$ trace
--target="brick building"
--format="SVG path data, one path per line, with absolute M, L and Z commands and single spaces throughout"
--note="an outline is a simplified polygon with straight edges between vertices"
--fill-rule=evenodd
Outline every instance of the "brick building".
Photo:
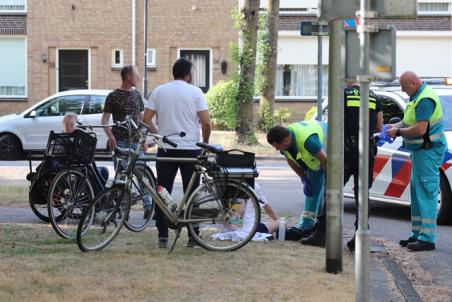
M 0 114 L 19 111 L 44 98 L 59 91 L 81 88 L 102 89 L 113 89 L 119 86 L 120 78 L 119 71 L 124 64 L 136 64 L 143 75 L 144 59 L 144 26 L 143 1 L 129 0 L 74 0 L 70 1 L 52 0 L 41 1 L 11 0 L 0 0 L 0 69 L 3 73 L 0 77 Z M 237 7 L 237 0 L 174 0 L 168 1 L 148 0 L 148 55 L 147 70 L 149 91 L 157 85 L 172 79 L 171 68 L 174 61 L 181 56 L 189 57 L 195 64 L 195 83 L 205 91 L 217 81 L 227 78 L 232 69 L 229 53 L 229 44 L 238 40 L 238 32 L 232 26 L 231 11 Z M 221 70 L 221 62 L 228 64 L 225 74 Z
M 122 65 L 135 63 L 143 74 L 143 22 L 143 0 L 73 0 L 69 1 L 55 0 L 0 0 L 0 94 L 0 115 L 21 110 L 57 91 L 75 88 L 113 89 L 119 85 L 119 71 Z M 180 55 L 194 60 L 196 69 L 195 83 L 206 91 L 217 81 L 228 78 L 233 68 L 229 53 L 229 43 L 238 41 L 238 32 L 232 26 L 231 11 L 241 5 L 242 0 L 148 0 L 148 55 L 147 70 L 149 91 L 154 87 L 171 79 L 171 65 Z M 300 37 L 299 26 L 301 21 L 315 19 L 318 0 L 281 0 L 278 63 L 276 82 L 276 108 L 290 108 L 295 113 L 293 119 L 301 119 L 316 99 L 317 37 Z M 452 0 L 418 0 L 418 16 L 416 20 L 376 20 L 379 23 L 396 25 L 397 30 L 397 74 L 409 68 L 426 77 L 452 77 Z M 324 38 L 324 95 L 326 95 L 328 63 L 328 38 Z M 225 75 L 221 70 L 221 62 L 226 63 L 227 69 Z M 262 10 L 267 2 L 262 0 Z

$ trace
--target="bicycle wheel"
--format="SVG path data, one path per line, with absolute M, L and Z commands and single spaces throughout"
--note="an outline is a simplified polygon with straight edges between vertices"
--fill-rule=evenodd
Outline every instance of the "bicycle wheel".
M 129 214 L 131 195 L 129 190 L 122 188 L 114 187 L 105 190 L 99 194 L 82 215 L 77 231 L 77 243 L 79 248 L 84 252 L 93 251 L 98 251 L 106 247 L 115 237 L 119 232 Z M 90 218 L 94 216 L 94 220 Z
M 67 239 L 76 238 L 77 229 L 81 215 L 86 208 L 94 198 L 94 192 L 91 184 L 89 180 L 81 171 L 73 169 L 65 170 L 58 173 L 53 180 L 48 192 L 47 203 L 49 219 L 55 232 L 60 236 Z
M 154 204 L 151 196 L 145 186 L 145 184 L 155 189 L 156 184 L 154 176 L 151 169 L 144 164 L 136 164 L 131 181 L 131 185 L 129 189 L 131 193 L 131 202 L 129 215 L 125 223 L 126 228 L 134 232 L 139 232 L 144 230 L 149 224 L 151 222 L 154 208 Z
M 246 185 L 232 180 L 228 180 L 221 185 L 213 186 L 213 190 L 209 190 L 207 185 L 204 184 L 194 191 L 187 207 L 186 219 L 195 219 L 204 220 L 201 222 L 194 222 L 187 225 L 189 232 L 192 237 L 199 245 L 208 250 L 225 252 L 237 250 L 249 242 L 253 237 L 260 222 L 260 210 L 258 199 L 253 191 Z

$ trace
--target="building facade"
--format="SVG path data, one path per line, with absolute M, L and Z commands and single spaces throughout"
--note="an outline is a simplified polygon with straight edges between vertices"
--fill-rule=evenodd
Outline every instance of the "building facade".
M 183 55 L 195 63 L 194 83 L 205 91 L 218 81 L 228 79 L 235 68 L 231 60 L 229 50 L 230 44 L 239 40 L 238 30 L 233 27 L 231 12 L 241 6 L 244 0 L 148 0 L 147 61 L 144 65 L 144 17 L 143 0 L 74 0 L 70 1 L 52 0 L 0 0 L 0 99 L 0 115 L 19 111 L 59 91 L 76 88 L 113 89 L 120 84 L 119 71 L 124 64 L 136 64 L 143 75 L 145 64 L 148 78 L 148 91 L 172 78 L 171 69 L 173 62 Z M 293 120 L 301 119 L 316 99 L 317 71 L 317 38 L 300 36 L 300 21 L 316 19 L 318 0 L 281 0 L 277 74 L 276 79 L 276 108 L 289 108 L 294 112 Z M 409 69 L 424 77 L 452 77 L 452 0 L 418 0 L 418 17 L 414 20 L 376 20 L 380 24 L 397 26 L 397 75 Z M 328 37 L 323 38 L 323 95 L 327 94 L 328 66 Z M 267 1 L 261 1 L 263 11 Z M 142 91 L 142 83 L 137 88 Z
M 120 85 L 120 68 L 126 64 L 136 64 L 143 75 L 144 71 L 144 12 L 143 1 L 129 0 L 75 0 L 71 1 L 51 0 L 0 0 L 0 98 L 0 114 L 20 111 L 56 92 L 72 89 L 114 89 Z M 237 7 L 237 0 L 174 0 L 168 1 L 148 0 L 147 39 L 147 59 L 146 66 L 149 92 L 156 86 L 172 79 L 171 68 L 175 60 L 180 57 L 186 57 L 194 61 L 194 83 L 206 91 L 219 80 L 227 79 L 233 68 L 229 53 L 230 43 L 238 41 L 238 32 L 233 27 L 231 11 Z M 136 88 L 142 91 L 142 83 Z

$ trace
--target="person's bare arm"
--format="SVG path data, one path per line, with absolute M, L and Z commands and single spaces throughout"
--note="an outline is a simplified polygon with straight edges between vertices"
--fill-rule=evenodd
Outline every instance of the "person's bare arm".
M 151 131 L 151 133 L 157 133 L 157 129 L 152 120 L 156 113 L 156 111 L 148 108 L 147 107 L 144 111 L 143 116 L 143 123 L 147 124 L 149 127 Z
M 327 156 L 326 152 L 322 149 L 322 150 L 318 152 L 315 156 L 320 162 L 322 167 L 326 170 L 327 166 Z
M 268 203 L 263 206 L 263 207 L 266 214 L 273 220 L 279 220 L 279 218 L 275 212 L 274 210 L 269 203 Z
M 390 129 L 387 132 L 388 135 L 394 138 L 397 136 L 397 130 L 399 129 L 400 131 L 401 136 L 408 137 L 416 137 L 423 136 L 427 130 L 428 125 L 429 121 L 417 121 L 415 125 L 406 128 L 398 128 L 394 126 Z M 398 125 L 399 123 L 398 124 L 394 124 L 394 125 Z
M 287 158 L 286 159 L 287 161 L 292 170 L 299 176 L 302 177 L 304 176 L 304 172 L 300 166 L 295 163 L 291 160 Z
M 381 111 L 377 113 L 377 117 L 376 132 L 380 132 L 382 130 L 383 126 L 383 112 Z
M 212 128 L 212 126 L 210 116 L 208 110 L 204 110 L 206 111 L 199 111 L 198 114 L 199 119 L 201 124 L 203 141 L 205 143 L 209 143 L 209 139 L 211 134 Z
M 110 127 L 104 127 L 103 129 L 107 136 L 109 141 L 109 145 L 110 149 L 112 149 L 117 146 L 117 143 L 115 138 Z M 105 112 L 103 112 L 101 119 L 101 124 L 104 126 L 108 125 L 111 115 L 111 113 Z

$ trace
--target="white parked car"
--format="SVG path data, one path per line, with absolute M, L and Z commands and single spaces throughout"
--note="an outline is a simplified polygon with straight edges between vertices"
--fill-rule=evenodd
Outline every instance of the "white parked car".
M 103 110 L 106 97 L 110 92 L 109 90 L 72 90 L 58 93 L 57 93 L 34 105 L 22 113 L 12 114 L 0 117 L 0 158 L 7 160 L 20 158 L 25 152 L 36 151 L 41 151 L 45 149 L 50 131 L 62 132 L 62 122 L 64 115 L 68 112 L 73 112 L 77 114 L 80 122 L 84 124 L 97 125 L 101 124 L 101 117 Z M 102 129 L 96 129 L 97 139 L 97 150 L 103 150 L 107 149 L 107 138 Z
M 378 151 L 375 161 L 373 174 L 374 180 L 373 185 L 369 192 L 371 200 L 396 204 L 406 205 L 410 205 L 411 201 L 410 190 L 411 166 L 410 154 L 408 150 L 403 147 L 403 139 L 399 137 L 394 142 L 390 143 L 381 140 L 377 141 Z M 451 189 L 452 179 L 452 87 L 444 85 L 434 85 L 429 85 L 436 91 L 442 103 L 445 133 L 449 147 L 440 170 L 440 187 L 438 199 L 438 224 L 452 224 L 452 193 Z M 392 118 L 396 117 L 402 119 L 404 114 L 404 110 L 409 99 L 407 95 L 401 91 L 400 86 L 381 87 L 376 86 L 371 88 L 377 95 L 381 102 L 384 119 L 384 123 L 388 124 Z M 351 179 L 346 185 L 344 191 L 345 196 L 353 198 L 353 182 Z M 323 104 L 323 119 L 326 120 L 328 112 L 328 103 L 326 99 Z

